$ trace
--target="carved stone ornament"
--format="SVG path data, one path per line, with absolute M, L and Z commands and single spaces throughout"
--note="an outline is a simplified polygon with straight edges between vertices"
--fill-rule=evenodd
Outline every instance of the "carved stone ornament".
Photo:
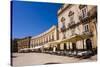
M 75 13 L 73 11 L 69 11 L 68 17 L 69 16 L 71 16 Z
M 65 18 L 63 16 L 61 19 L 61 22 L 64 22 L 65 20 Z

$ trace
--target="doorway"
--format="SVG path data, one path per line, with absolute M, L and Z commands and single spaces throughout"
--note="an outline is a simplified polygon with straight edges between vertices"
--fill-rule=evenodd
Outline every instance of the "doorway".
M 92 43 L 90 39 L 87 39 L 86 42 L 86 49 L 88 50 L 92 50 Z
M 72 43 L 72 50 L 75 51 L 76 49 L 76 43 Z

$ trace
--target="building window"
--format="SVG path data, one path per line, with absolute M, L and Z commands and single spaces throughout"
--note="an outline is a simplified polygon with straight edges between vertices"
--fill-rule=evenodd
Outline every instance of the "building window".
M 65 23 L 62 23 L 61 32 L 65 32 L 66 30 Z
M 72 11 L 70 11 L 68 15 L 70 19 L 70 23 L 73 23 L 74 21 L 74 12 Z
M 66 32 L 63 32 L 63 39 L 67 38 L 66 37 Z
M 66 31 L 65 20 L 65 18 L 63 16 L 61 19 L 62 24 L 61 31 L 62 32 Z
M 72 37 L 75 33 L 75 29 L 72 29 L 71 33 L 72 35 Z
M 72 15 L 68 18 L 70 19 L 70 24 L 74 24 L 74 15 Z
M 87 32 L 89 31 L 89 25 L 87 24 L 85 25 L 84 26 L 84 31 Z
M 87 17 L 87 7 L 84 7 L 82 10 L 82 17 L 85 18 Z
M 87 12 L 88 14 L 87 7 L 86 5 L 80 5 L 79 8 L 81 11 L 81 17 L 84 18 L 88 17 L 88 15 Z

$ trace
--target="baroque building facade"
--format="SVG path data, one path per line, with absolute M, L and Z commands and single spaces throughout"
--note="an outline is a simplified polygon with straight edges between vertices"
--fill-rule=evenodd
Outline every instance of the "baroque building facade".
M 34 49 L 39 49 L 39 48 L 45 49 L 46 47 L 48 50 L 50 47 L 53 47 L 53 45 L 51 44 L 51 42 L 56 41 L 57 40 L 57 26 L 54 25 L 50 29 L 42 33 L 40 35 L 31 38 L 31 44 L 30 44 L 30 47 L 31 47 L 30 49 L 32 50 L 33 49 L 34 50 Z M 50 43 L 50 44 L 49 44 Z
M 92 5 L 80 5 L 72 4 L 74 5 L 70 4 L 65 4 L 65 6 L 64 4 L 60 10 L 59 8 L 58 15 L 58 21 L 59 39 L 62 40 L 60 44 L 60 49 L 65 50 L 63 49 L 72 50 L 86 50 L 90 49 L 88 50 L 95 49 L 97 46 L 97 7 Z
M 44 32 L 39 35 L 31 37 L 30 40 L 28 39 L 29 40 L 25 39 L 19 40 L 19 49 L 27 48 L 32 51 L 36 51 L 35 50 L 43 52 L 46 51 L 54 51 L 52 52 L 61 51 L 80 51 L 89 50 L 93 50 L 97 49 L 97 6 L 93 5 L 88 5 L 72 4 L 64 4 L 58 11 L 57 13 L 58 17 L 58 25 L 54 25 L 48 30 Z M 27 41 L 27 45 L 26 47 L 21 44 L 23 44 L 24 41 Z M 29 42 L 30 41 L 30 44 Z M 22 45 L 22 48 L 21 46 Z
M 28 50 L 30 47 L 31 36 L 27 37 L 21 38 L 17 41 L 18 47 L 18 52 L 22 52 L 23 51 L 24 52 L 28 52 Z

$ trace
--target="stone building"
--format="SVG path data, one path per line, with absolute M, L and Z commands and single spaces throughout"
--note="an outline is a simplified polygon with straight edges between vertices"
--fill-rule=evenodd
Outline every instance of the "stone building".
M 20 39 L 14 38 L 16 39 L 12 39 L 11 42 L 11 52 L 18 52 L 18 43 L 16 42 Z
M 91 5 L 84 5 L 68 4 L 64 4 L 58 11 L 58 20 L 59 40 L 61 40 L 60 45 L 59 45 L 61 50 L 88 50 L 95 49 L 97 46 L 97 6 Z
M 41 48 L 45 48 L 43 49 L 47 48 L 48 49 L 55 46 L 52 45 L 54 44 L 49 44 L 49 43 L 57 40 L 57 27 L 56 26 L 52 26 L 50 29 L 42 33 L 41 34 L 34 37 L 34 35 L 31 39 L 31 43 L 30 47 L 31 51 L 33 48 L 33 50 Z
M 30 47 L 30 43 L 31 37 L 30 36 L 28 37 L 22 38 L 17 41 L 18 45 L 18 52 L 26 51 L 27 52 Z
M 34 36 L 31 38 L 24 38 L 18 41 L 19 46 L 18 49 L 22 49 L 27 48 L 32 51 L 37 50 L 42 52 L 43 51 L 54 51 L 52 52 L 61 51 L 80 51 L 93 50 L 97 49 L 97 6 L 93 5 L 88 5 L 72 4 L 65 4 L 58 10 L 57 15 L 58 13 L 58 24 L 57 26 L 53 25 L 50 29 L 36 36 Z

